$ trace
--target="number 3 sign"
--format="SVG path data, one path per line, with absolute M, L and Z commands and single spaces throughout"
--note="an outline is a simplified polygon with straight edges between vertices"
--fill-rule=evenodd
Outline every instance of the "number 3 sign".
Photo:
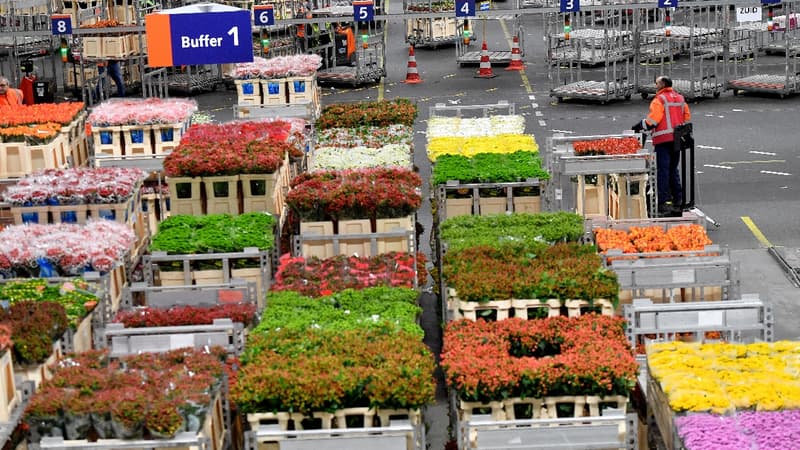
M 476 4 L 475 0 L 456 0 L 456 9 L 455 13 L 456 17 L 471 17 L 475 15 L 476 8 Z
M 560 0 L 560 12 L 564 13 L 579 12 L 580 10 L 580 0 Z
M 374 16 L 374 6 L 371 0 L 365 1 L 353 1 L 354 19 L 357 22 L 372 21 Z

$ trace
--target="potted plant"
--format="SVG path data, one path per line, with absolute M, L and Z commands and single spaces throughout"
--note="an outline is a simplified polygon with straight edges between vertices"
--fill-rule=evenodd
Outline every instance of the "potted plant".
M 85 439 L 92 425 L 92 421 L 91 414 L 94 409 L 93 397 L 94 393 L 90 391 L 79 391 L 70 401 L 64 411 L 64 425 L 65 439 L 74 440 Z
M 122 439 L 135 439 L 142 438 L 144 429 L 144 424 L 147 413 L 147 407 L 149 402 L 147 393 L 143 388 L 133 386 L 120 389 L 116 391 L 118 401 L 111 406 L 111 426 L 116 437 Z
M 145 421 L 145 427 L 149 435 L 154 438 L 161 439 L 170 439 L 174 437 L 176 433 L 184 427 L 184 418 L 178 408 L 178 401 L 165 398 L 159 398 L 150 404 Z
M 75 391 L 68 391 L 53 387 L 45 387 L 34 396 L 29 403 L 25 411 L 24 421 L 28 428 L 30 436 L 32 442 L 39 442 L 43 436 L 63 436 L 64 416 L 64 409 L 72 398 L 77 395 Z

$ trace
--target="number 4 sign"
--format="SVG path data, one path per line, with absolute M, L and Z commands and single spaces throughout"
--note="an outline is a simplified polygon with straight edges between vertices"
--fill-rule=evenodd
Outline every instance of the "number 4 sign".
M 678 6 L 678 0 L 658 0 L 658 7 L 661 8 L 674 8 Z
M 456 0 L 456 8 L 455 12 L 456 17 L 471 17 L 475 16 L 476 6 L 475 0 Z
M 580 0 L 560 0 L 560 12 L 565 13 L 576 12 L 580 12 Z
M 372 21 L 374 16 L 374 5 L 372 0 L 367 0 L 363 1 L 353 1 L 354 19 L 357 22 Z

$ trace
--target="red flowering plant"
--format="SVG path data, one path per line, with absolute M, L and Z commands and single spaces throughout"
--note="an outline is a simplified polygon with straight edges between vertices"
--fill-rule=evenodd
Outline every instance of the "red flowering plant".
M 419 192 L 422 182 L 419 175 L 410 170 L 398 168 L 371 168 L 340 171 L 324 171 L 301 174 L 291 181 L 292 188 L 287 196 L 287 205 L 304 220 L 356 219 L 393 218 L 406 216 L 413 213 L 421 205 L 421 196 Z
M 140 307 L 125 311 L 118 312 L 114 322 L 123 323 L 126 328 L 156 327 L 198 325 L 205 325 L 212 324 L 215 319 L 229 318 L 234 322 L 242 323 L 248 325 L 253 322 L 256 312 L 256 305 L 247 303 L 231 303 L 206 307 L 184 306 L 176 306 L 169 308 Z
M 580 156 L 609 155 L 622 155 L 635 154 L 641 150 L 641 141 L 636 137 L 619 137 L 615 138 L 608 138 L 573 142 L 572 145 L 575 155 Z
M 425 257 L 420 253 L 416 259 L 412 254 L 401 252 L 392 252 L 372 257 L 345 256 L 341 255 L 326 259 L 295 257 L 286 254 L 281 257 L 275 283 L 270 288 L 274 291 L 295 291 L 307 296 L 315 297 L 328 295 L 346 289 L 363 289 L 376 286 L 402 287 L 413 288 L 417 270 L 425 271 L 424 265 Z M 424 273 L 418 276 L 425 280 L 428 274 Z
M 213 124 L 196 125 L 188 130 L 181 140 L 180 144 L 164 161 L 165 172 L 170 176 L 203 176 L 274 173 L 283 163 L 287 154 L 292 157 L 301 156 L 303 152 L 300 147 L 303 139 L 301 134 L 293 129 L 292 123 L 277 120 L 266 122 L 235 122 L 221 125 Z
M 518 397 L 540 398 L 546 396 L 573 395 L 618 395 L 627 396 L 635 385 L 638 367 L 624 333 L 625 320 L 621 318 L 589 314 L 575 318 L 555 317 L 537 320 L 512 319 L 494 322 L 461 320 L 449 323 L 446 327 L 441 362 L 449 386 L 454 389 L 462 400 L 486 402 Z
M 362 126 L 374 126 L 383 127 L 393 124 L 399 124 L 413 126 L 417 113 L 417 106 L 408 99 L 400 98 L 394 100 L 351 103 L 338 103 L 325 106 L 316 124 L 317 130 L 324 130 L 330 128 L 354 128 Z
M 582 300 L 609 299 L 617 306 L 619 286 L 615 274 L 604 267 L 593 246 L 586 246 L 575 243 L 558 243 L 535 254 L 524 248 L 508 246 L 497 248 L 479 246 L 446 253 L 444 261 L 444 273 L 448 286 L 456 289 L 460 300 L 482 302 L 515 298 L 522 299 L 578 299 Z
M 168 438 L 179 430 L 182 423 L 203 423 L 211 398 L 219 389 L 223 374 L 222 357 L 225 353 L 213 348 L 209 353 L 190 349 L 179 349 L 163 353 L 146 353 L 122 358 L 118 361 L 109 360 L 106 351 L 93 351 L 69 356 L 61 360 L 54 366 L 52 379 L 43 382 L 41 393 L 37 391 L 31 402 L 36 408 L 29 408 L 25 418 L 26 422 L 35 423 L 38 415 L 49 412 L 40 406 L 56 406 L 62 419 L 76 412 L 76 408 L 97 412 L 121 423 L 129 428 L 124 436 L 114 434 L 120 431 L 113 427 L 103 430 L 106 438 L 123 438 L 144 433 L 145 438 Z M 80 391 L 88 404 L 76 405 L 71 399 Z M 182 418 L 178 419 L 171 409 L 167 415 L 164 401 L 181 412 Z M 204 408 L 197 409 L 196 401 L 204 402 Z M 203 417 L 196 417 L 197 412 L 202 410 Z

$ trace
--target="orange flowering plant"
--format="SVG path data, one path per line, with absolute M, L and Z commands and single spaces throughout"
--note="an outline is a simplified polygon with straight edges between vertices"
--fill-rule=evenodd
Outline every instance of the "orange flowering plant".
M 62 128 L 61 124 L 52 122 L 27 125 L 20 125 L 0 128 L 0 140 L 3 142 L 25 142 L 32 145 L 36 145 L 49 142 L 57 136 Z
M 536 320 L 511 319 L 493 322 L 462 320 L 449 323 L 445 330 L 441 362 L 449 386 L 456 391 L 462 400 L 486 402 L 518 397 L 531 398 L 565 395 L 628 395 L 635 385 L 638 367 L 624 333 L 625 322 L 622 318 L 589 314 L 574 318 L 558 317 Z
M 48 103 L 17 107 L 10 107 L 6 106 L 0 107 L 0 127 L 4 127 L 45 123 L 53 122 L 65 125 L 73 121 L 78 114 L 84 107 L 84 103 L 80 102 L 67 102 L 63 103 Z
M 648 253 L 678 251 L 697 251 L 704 250 L 705 246 L 713 244 L 702 226 L 696 224 L 675 225 L 666 230 L 660 226 L 638 227 L 632 227 L 628 230 L 607 229 L 599 228 L 594 230 L 596 243 L 600 251 L 604 253 L 612 249 L 621 250 L 625 253 Z

